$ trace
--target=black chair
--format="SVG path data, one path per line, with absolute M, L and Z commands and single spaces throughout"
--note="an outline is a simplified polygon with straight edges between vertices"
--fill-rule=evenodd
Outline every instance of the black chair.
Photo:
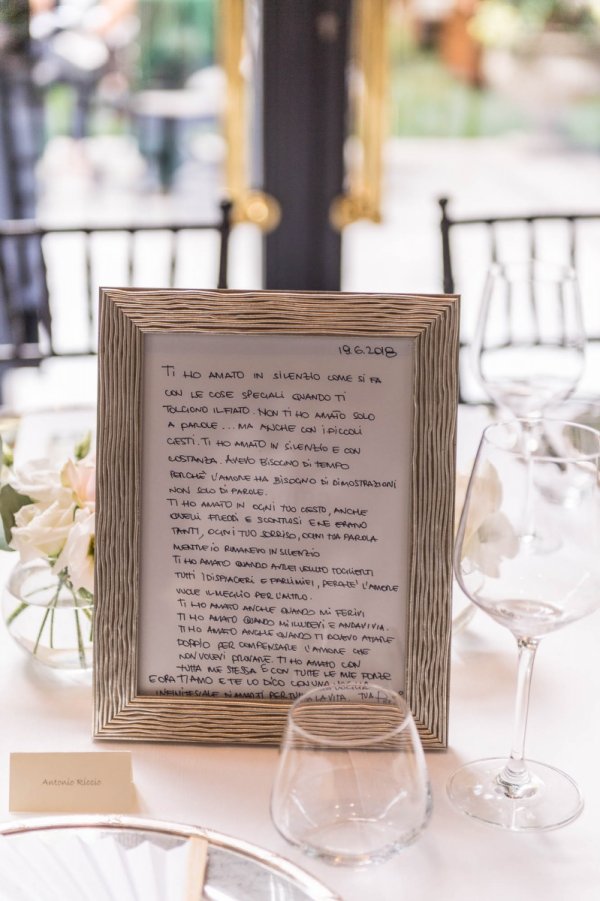
M 506 214 L 470 217 L 457 217 L 450 213 L 450 200 L 445 197 L 439 199 L 442 261 L 442 285 L 444 293 L 461 293 L 461 399 L 466 402 L 481 399 L 469 384 L 469 372 L 464 363 L 465 352 L 472 334 L 485 277 L 491 263 L 530 258 L 548 259 L 569 264 L 577 270 L 581 285 L 588 342 L 592 351 L 600 351 L 600 304 L 598 300 L 600 280 L 600 213 L 584 212 L 520 214 Z
M 45 227 L 30 220 L 15 220 L 0 222 L 0 376 L 11 367 L 38 364 L 49 357 L 90 355 L 97 353 L 96 329 L 98 286 L 142 286 L 141 279 L 153 287 L 173 287 L 178 283 L 179 271 L 184 265 L 206 255 L 217 267 L 209 276 L 219 289 L 228 285 L 228 255 L 231 226 L 231 202 L 222 202 L 219 220 L 212 222 L 187 222 L 134 225 L 63 226 Z M 213 232 L 218 244 L 216 256 L 213 246 L 206 246 L 204 255 L 198 236 L 203 233 Z M 185 286 L 197 287 L 196 283 Z

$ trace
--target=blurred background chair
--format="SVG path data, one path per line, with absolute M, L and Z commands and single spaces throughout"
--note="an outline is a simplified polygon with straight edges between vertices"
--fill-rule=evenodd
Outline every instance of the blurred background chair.
M 95 355 L 97 348 L 97 314 L 98 294 L 100 286 L 129 287 L 227 287 L 228 254 L 231 223 L 231 203 L 222 202 L 219 219 L 211 222 L 185 221 L 135 225 L 117 224 L 44 226 L 31 220 L 0 221 L 0 393 L 8 371 L 21 367 L 34 367 L 51 358 L 64 357 L 74 358 Z
M 596 396 L 600 391 L 600 311 L 597 263 L 600 238 L 600 212 L 524 213 L 458 217 L 451 212 L 449 197 L 439 198 L 443 292 L 462 294 L 460 360 L 461 399 L 466 402 L 479 402 L 486 399 L 473 377 L 466 355 L 474 329 L 486 275 L 491 264 L 536 259 L 571 265 L 576 270 L 581 287 L 585 325 L 588 344 L 588 363 L 579 390 Z

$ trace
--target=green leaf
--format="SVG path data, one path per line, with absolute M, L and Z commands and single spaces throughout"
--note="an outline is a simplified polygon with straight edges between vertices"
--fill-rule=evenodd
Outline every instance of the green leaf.
M 10 445 L 5 442 L 0 435 L 0 464 L 8 467 L 12 467 L 14 463 L 14 458 L 13 451 Z
M 74 453 L 75 453 L 75 459 L 79 461 L 85 458 L 89 454 L 91 446 L 91 442 L 92 436 L 91 431 L 88 431 L 84 438 L 76 445 Z
M 12 536 L 12 530 L 15 524 L 15 514 L 24 506 L 33 503 L 32 499 L 18 492 L 7 483 L 0 488 L 0 517 L 2 524 L 4 535 L 2 536 L 4 549 L 8 549 Z

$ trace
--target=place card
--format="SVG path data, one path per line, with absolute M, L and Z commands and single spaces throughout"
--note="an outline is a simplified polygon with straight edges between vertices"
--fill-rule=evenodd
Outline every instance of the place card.
M 9 808 L 11 812 L 123 813 L 134 812 L 134 790 L 130 752 L 55 752 L 51 753 L 10 753 L 10 781 Z

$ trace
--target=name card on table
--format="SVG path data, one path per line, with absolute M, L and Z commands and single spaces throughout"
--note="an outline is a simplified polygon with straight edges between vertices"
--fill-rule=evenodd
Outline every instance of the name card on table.
M 10 753 L 10 780 L 9 809 L 13 812 L 124 813 L 132 812 L 134 801 L 134 788 L 132 778 L 131 756 L 129 752 L 96 752 L 88 753 L 51 752 L 45 753 Z
M 95 635 L 95 735 L 100 738 L 152 738 L 160 740 L 271 743 L 279 741 L 287 706 L 304 691 L 331 682 L 377 681 L 407 695 L 428 748 L 446 744 L 457 371 L 458 304 L 455 297 L 427 296 L 105 290 L 101 299 L 96 620 Z

